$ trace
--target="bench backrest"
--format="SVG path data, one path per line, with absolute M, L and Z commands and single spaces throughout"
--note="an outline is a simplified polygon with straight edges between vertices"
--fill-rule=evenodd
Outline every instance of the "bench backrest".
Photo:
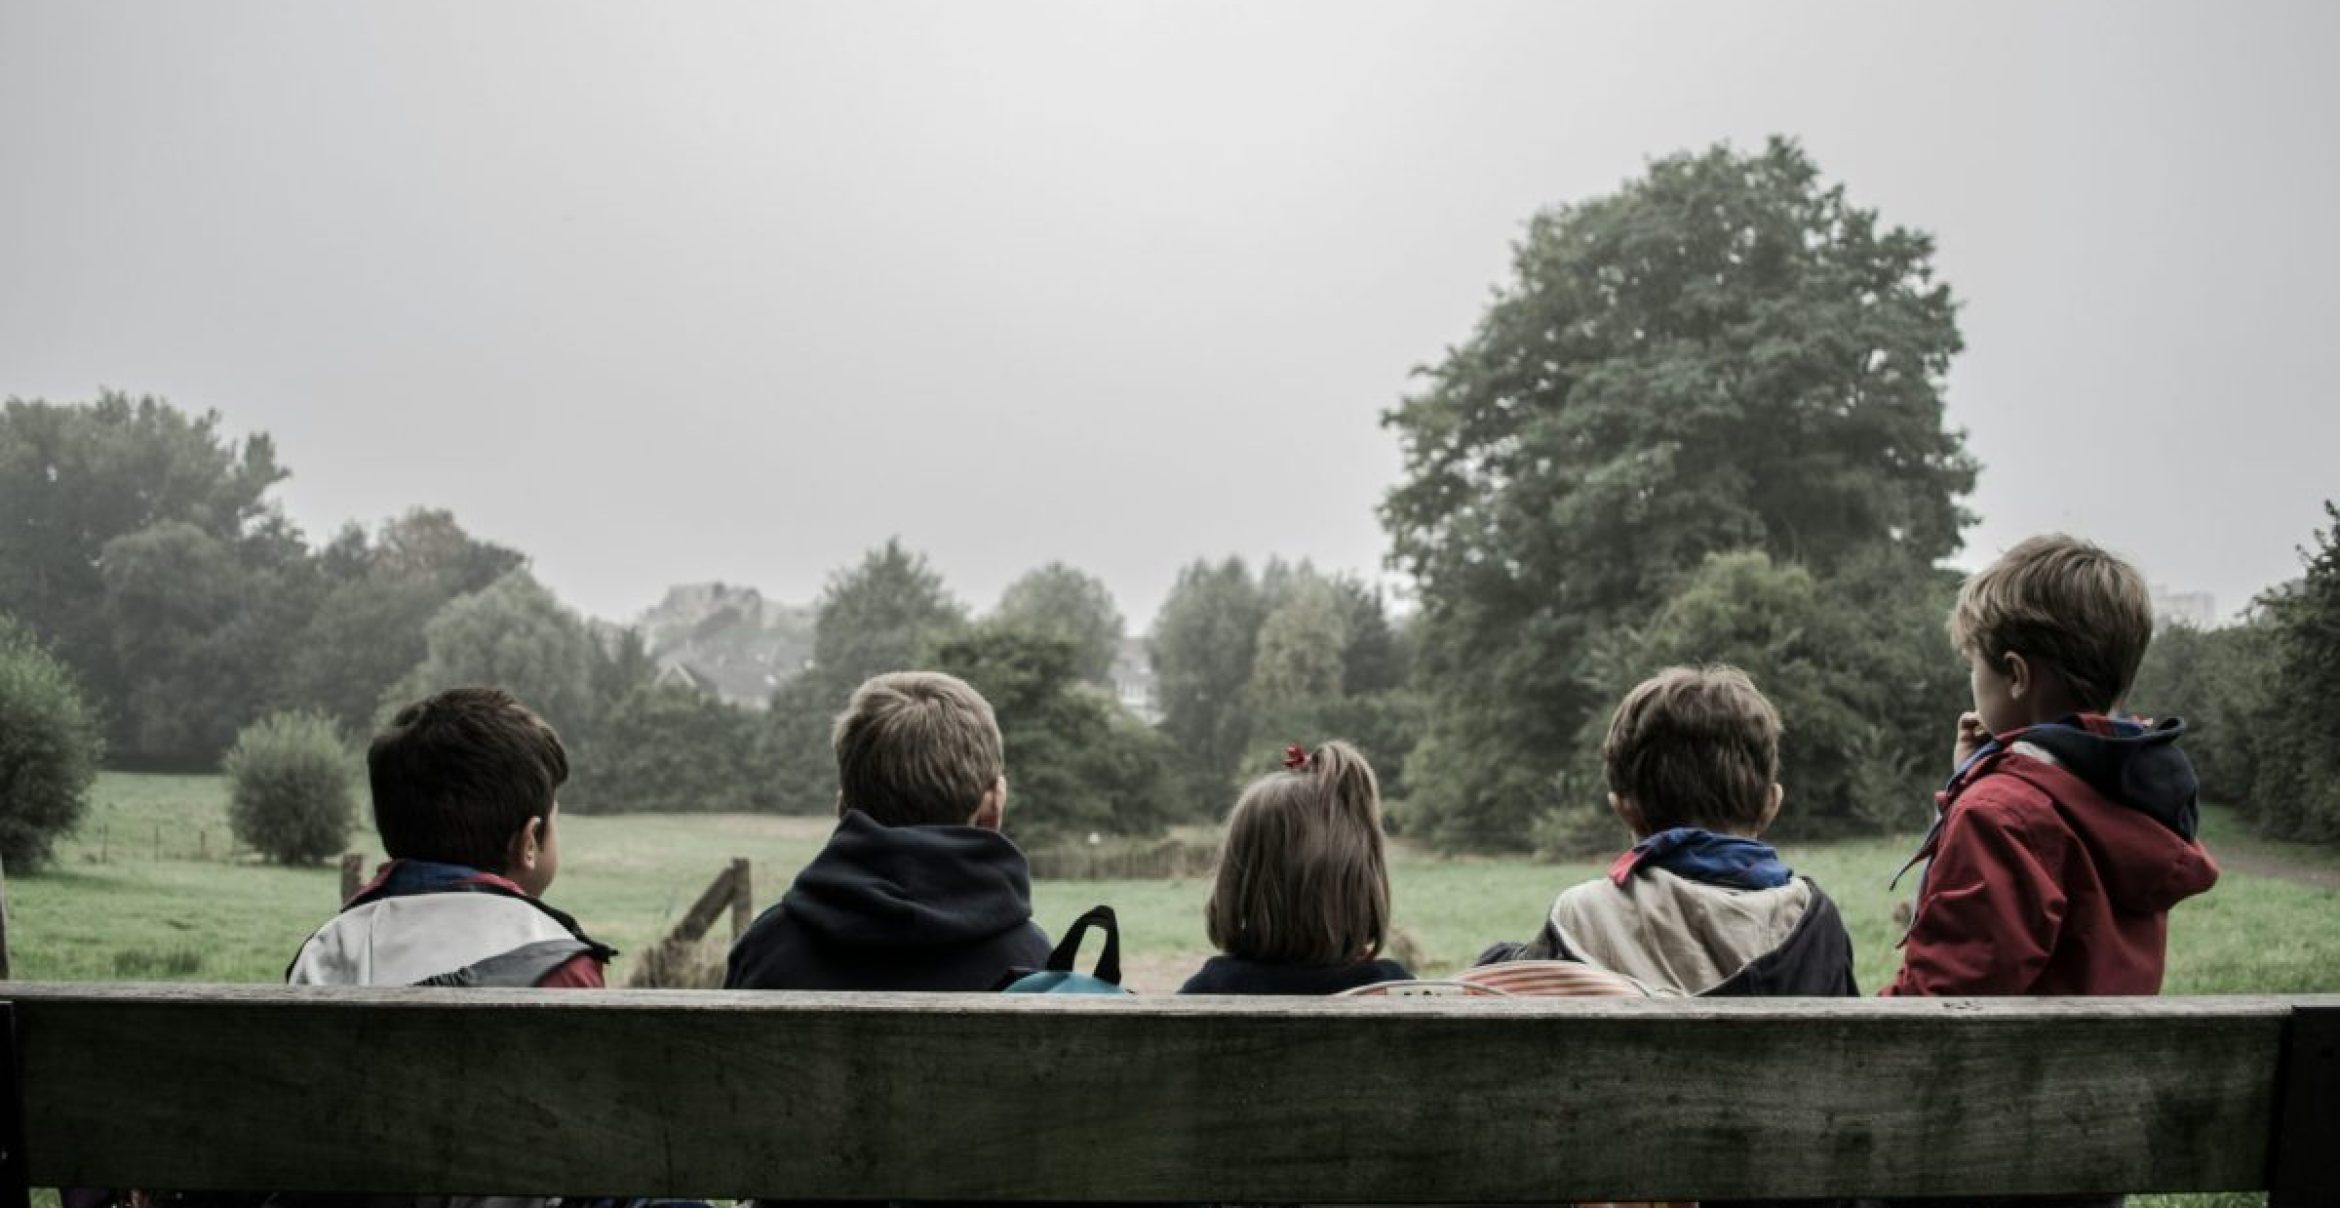
M 40 1186 L 859 1199 L 1543 1203 L 1578 1199 L 1990 1194 L 2264 1188 L 2328 1204 L 2340 1148 L 2340 997 L 1993 1001 L 1300 1000 L 354 989 L 0 984 L 16 1034 L 25 1177 Z

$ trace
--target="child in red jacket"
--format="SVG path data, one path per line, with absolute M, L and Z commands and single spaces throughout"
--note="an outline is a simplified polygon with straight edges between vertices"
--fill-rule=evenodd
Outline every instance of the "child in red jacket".
M 2197 840 L 2197 782 L 2189 760 L 2176 744 L 2185 727 L 2174 718 L 2155 725 L 2114 716 L 2153 635 L 2148 588 L 2132 566 L 2088 542 L 2053 534 L 2026 540 L 1965 583 L 1949 620 L 1951 638 L 1970 663 L 1974 710 L 1959 718 L 1954 775 L 1937 798 L 1941 813 L 1914 862 L 1926 860 L 1901 969 L 1885 993 L 1893 995 L 2151 995 L 2162 987 L 2169 908 L 2215 884 L 2218 868 Z

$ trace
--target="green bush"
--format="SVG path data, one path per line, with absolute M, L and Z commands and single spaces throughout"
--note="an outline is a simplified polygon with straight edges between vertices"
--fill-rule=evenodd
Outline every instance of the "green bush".
M 1613 706 L 1638 682 L 1670 664 L 1730 663 L 1746 671 L 1782 715 L 1781 776 L 1787 799 L 1775 833 L 1798 840 L 1921 829 L 1929 817 L 1932 790 L 1946 773 L 1954 723 L 1968 703 L 1964 669 L 1945 638 L 1941 622 L 1955 594 L 1956 577 L 1885 554 L 1855 557 L 1826 578 L 1758 551 L 1714 555 L 1685 577 L 1646 623 L 1612 632 L 1600 642 L 1591 659 L 1598 707 L 1581 728 L 1570 765 L 1553 789 L 1561 798 L 1531 832 L 1538 849 L 1569 856 L 1610 827 L 1599 751 Z
M 768 807 L 775 775 L 764 768 L 758 722 L 748 712 L 686 686 L 642 683 L 620 698 L 604 722 L 595 757 L 597 772 L 593 812 L 746 812 Z
M 99 727 L 73 676 L 18 624 L 0 616 L 0 859 L 11 873 L 36 869 L 50 858 L 55 840 L 73 830 L 87 810 L 86 792 L 94 779 L 102 749 Z
M 1150 836 L 1162 833 L 1176 815 L 1176 753 L 1169 741 L 1122 709 L 1110 694 L 1078 678 L 1078 650 L 1071 642 L 987 621 L 939 645 L 935 668 L 962 677 L 990 701 L 1001 725 L 1009 791 L 1005 831 L 1029 851 L 1087 839 L 1088 834 Z
M 274 713 L 243 729 L 222 765 L 230 784 L 230 824 L 237 839 L 270 860 L 287 864 L 312 863 L 345 850 L 354 821 L 352 758 L 338 731 L 329 720 L 313 712 Z

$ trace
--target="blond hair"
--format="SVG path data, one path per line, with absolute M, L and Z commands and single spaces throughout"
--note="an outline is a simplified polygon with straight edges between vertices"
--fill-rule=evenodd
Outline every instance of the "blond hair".
M 952 675 L 930 672 L 903 672 L 876 676 L 861 685 L 833 726 L 832 743 L 838 763 L 841 809 L 859 810 L 885 826 L 962 825 L 970 821 L 987 793 L 1005 773 L 1001 734 L 990 704 L 971 686 Z
M 1231 814 L 1206 915 L 1207 934 L 1216 948 L 1238 958 L 1269 963 L 1335 966 L 1378 955 L 1388 935 L 1390 900 L 1377 780 L 1370 766 L 1355 748 L 1337 740 L 1324 745 L 1299 766 L 1256 779 L 1241 794 Z
M 1687 826 L 1716 830 L 1744 830 L 1760 824 L 1770 805 L 1770 789 L 1778 781 L 1781 720 L 1775 708 L 1743 671 L 1731 665 L 1668 668 L 1632 689 L 1614 712 L 1601 751 L 1608 790 L 1633 803 L 1651 832 Z
M 2149 589 L 2135 566 L 2091 543 L 2061 533 L 2028 538 L 1964 582 L 1946 625 L 1960 653 L 1980 656 L 1996 667 L 2014 653 L 2059 675 L 2078 705 L 2093 712 L 2111 708 L 2127 695 L 2153 635 L 2153 613 Z

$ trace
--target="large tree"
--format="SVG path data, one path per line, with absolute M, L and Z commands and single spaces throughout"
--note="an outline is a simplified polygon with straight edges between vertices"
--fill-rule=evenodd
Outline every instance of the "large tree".
M 2327 501 L 2325 508 L 2331 527 L 2316 533 L 2314 546 L 2302 555 L 2306 565 L 2302 579 L 2266 595 L 2262 602 L 2272 621 L 2275 673 L 2253 711 L 2251 798 L 2254 821 L 2264 833 L 2284 838 L 2340 844 L 2340 749 L 2332 742 L 2332 718 L 2340 712 L 2340 507 Z
M 287 704 L 318 709 L 351 734 L 366 733 L 385 691 L 427 657 L 425 626 L 450 600 L 483 590 L 524 563 L 519 552 L 471 537 L 446 511 L 417 509 L 384 524 L 373 539 L 355 525 L 348 526 L 316 556 L 324 588 L 281 671 L 277 695 Z
M 88 405 L 10 399 L 0 413 L 0 592 L 0 609 L 15 614 L 70 665 L 109 718 L 114 754 L 130 761 L 200 763 L 217 754 L 241 724 L 268 703 L 270 670 L 279 664 L 315 593 L 301 539 L 266 496 L 285 475 L 265 434 L 230 441 L 215 414 L 190 415 L 161 400 L 107 392 Z
M 512 571 L 483 590 L 449 602 L 425 627 L 426 658 L 389 690 L 380 707 L 385 714 L 428 694 L 460 686 L 491 686 L 505 689 L 554 726 L 571 750 L 573 775 L 590 753 L 601 704 L 595 690 L 596 639 L 583 618 L 558 600 L 524 569 Z M 595 805 L 589 787 L 571 791 L 579 804 Z
M 1072 642 L 994 620 L 965 630 L 936 648 L 935 667 L 966 679 L 992 703 L 1001 726 L 1010 791 L 1005 830 L 1028 848 L 1083 840 L 1088 834 L 1152 834 L 1162 831 L 1177 810 L 1171 750 L 1166 740 L 1125 712 L 1109 693 L 1078 678 L 1078 649 Z
M 1069 642 L 1075 650 L 1075 671 L 1084 681 L 1108 686 L 1124 634 L 1124 620 L 1105 584 L 1095 577 L 1058 561 L 1027 573 L 1007 587 L 993 616 L 999 623 Z
M 1756 548 L 1826 573 L 1857 550 L 1880 545 L 1921 566 L 1956 550 L 1975 467 L 1943 420 L 1942 381 L 1960 342 L 1950 290 L 1933 277 L 1931 240 L 1848 203 L 1795 144 L 1777 139 L 1753 155 L 1722 148 L 1663 160 L 1613 194 L 1537 214 L 1514 253 L 1514 271 L 1469 339 L 1425 372 L 1426 386 L 1384 417 L 1403 443 L 1406 475 L 1382 506 L 1397 563 L 1414 577 L 1421 602 L 1418 663 L 1432 696 L 1432 728 L 1416 760 L 1414 818 L 1447 846 L 1517 846 L 1594 699 L 1586 659 L 1600 633 L 1647 610 L 1709 552 Z
M 875 674 L 919 669 L 944 639 L 965 625 L 965 612 L 923 556 L 904 547 L 898 539 L 891 539 L 853 565 L 832 575 L 816 607 L 814 654 L 811 666 L 776 690 L 771 701 L 765 762 L 779 779 L 773 799 L 785 812 L 819 813 L 834 807 L 835 767 L 829 743 L 831 721 L 845 706 L 853 689 Z
M 1215 791 L 1232 783 L 1251 735 L 1253 720 L 1247 693 L 1266 604 L 1260 588 L 1239 558 L 1214 564 L 1200 560 L 1182 569 L 1155 622 L 1150 648 L 1162 713 L 1161 728 L 1177 747 L 1198 790 Z

